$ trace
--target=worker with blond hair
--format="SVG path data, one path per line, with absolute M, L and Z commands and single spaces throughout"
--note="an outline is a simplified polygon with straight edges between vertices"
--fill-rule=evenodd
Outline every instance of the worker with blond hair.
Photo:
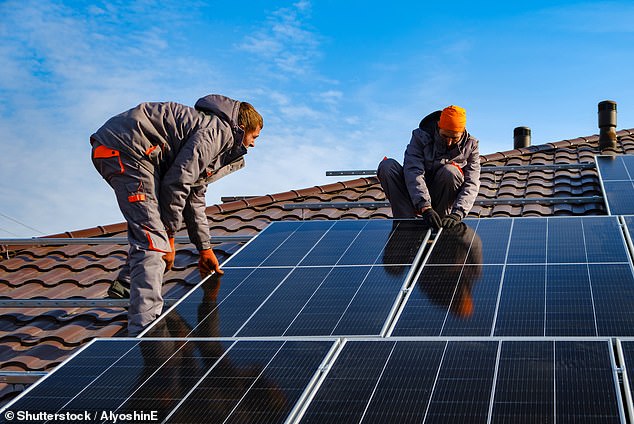
M 453 227 L 465 218 L 473 206 L 480 187 L 480 164 L 478 140 L 471 136 L 466 129 L 466 110 L 458 106 L 452 105 L 440 111 L 433 112 L 424 118 L 413 132 L 411 140 L 405 152 L 403 167 L 396 160 L 385 158 L 378 166 L 377 175 L 387 198 L 390 202 L 394 218 L 413 218 L 420 215 L 431 228 L 437 229 Z
M 221 275 L 219 263 L 211 247 L 206 210 L 205 194 L 208 184 L 244 166 L 244 157 L 249 147 L 253 147 L 263 125 L 262 117 L 249 103 L 237 101 L 221 95 L 208 95 L 198 100 L 193 108 L 173 102 L 159 102 L 143 103 L 110 119 L 91 136 L 92 160 L 97 170 L 113 189 L 120 209 L 128 225 L 129 255 L 108 292 L 109 297 L 130 299 L 128 314 L 128 336 L 136 336 L 161 314 L 163 306 L 162 289 L 163 272 L 172 268 L 175 258 L 174 235 L 184 223 L 191 241 L 199 252 L 199 270 L 202 277 L 214 272 Z

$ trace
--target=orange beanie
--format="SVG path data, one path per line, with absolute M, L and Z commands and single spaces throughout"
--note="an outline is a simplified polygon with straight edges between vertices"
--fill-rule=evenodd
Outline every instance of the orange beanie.
M 465 130 L 466 122 L 466 110 L 456 105 L 452 105 L 447 107 L 442 111 L 439 122 L 439 128 L 450 131 L 461 132 Z

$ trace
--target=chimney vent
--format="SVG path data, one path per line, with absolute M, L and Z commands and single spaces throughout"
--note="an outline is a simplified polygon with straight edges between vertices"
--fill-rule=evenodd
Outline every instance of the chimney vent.
M 617 114 L 617 104 L 613 101 L 607 100 L 599 103 L 598 106 L 598 125 L 600 130 L 599 139 L 599 148 L 602 152 L 607 149 L 616 149 L 616 136 Z
M 513 132 L 514 138 L 514 148 L 516 149 L 530 147 L 531 143 L 531 129 L 528 127 L 516 127 Z

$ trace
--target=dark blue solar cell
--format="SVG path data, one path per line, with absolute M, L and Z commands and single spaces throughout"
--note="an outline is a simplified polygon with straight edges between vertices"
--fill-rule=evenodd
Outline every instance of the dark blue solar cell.
M 486 336 L 490 335 L 495 312 L 502 271 L 502 266 L 465 265 L 467 266 L 426 266 L 418 280 L 398 320 L 392 335 L 397 336 Z
M 428 229 L 422 220 L 394 220 L 392 230 L 381 256 L 377 260 L 376 264 L 390 265 L 397 264 L 411 264 L 414 260 L 428 231 Z
M 323 282 L 332 269 L 327 267 L 317 268 L 298 268 L 293 271 L 284 282 L 271 296 L 237 334 L 238 337 L 261 336 L 282 336 Z
M 200 422 L 209 420 L 212 416 L 214 421 L 225 422 L 236 410 L 253 405 L 244 403 L 247 394 L 258 382 L 267 386 L 259 393 L 260 401 L 258 406 L 253 408 L 255 412 L 262 408 L 270 408 L 274 411 L 282 405 L 277 399 L 283 398 L 285 394 L 282 388 L 263 378 L 264 373 L 267 367 L 275 357 L 282 350 L 284 342 L 262 341 L 241 341 L 232 347 L 205 376 L 182 404 L 171 415 L 169 422 L 179 423 L 188 422 Z
M 212 292 L 199 304 L 198 325 L 190 331 L 188 337 L 232 337 L 264 301 L 292 270 L 291 268 L 261 268 L 247 276 L 235 290 L 230 293 L 225 299 L 220 302 L 214 301 Z M 173 315 L 173 319 L 177 320 L 179 316 Z
M 634 179 L 634 156 L 632 155 L 623 155 L 619 156 L 621 160 L 624 164 L 628 174 L 630 178 L 630 180 Z
M 165 418 L 189 392 L 233 343 L 228 341 L 212 341 L 202 342 L 192 341 L 184 343 L 165 340 L 167 341 L 143 341 L 140 346 L 144 362 L 143 373 L 135 384 L 135 390 L 128 398 L 124 398 L 124 403 L 120 405 L 118 411 L 122 413 L 132 413 L 145 410 L 156 410 L 161 418 Z M 153 349 L 156 344 L 164 345 L 165 355 L 157 355 L 153 353 Z M 114 391 L 118 393 L 116 385 Z
M 514 219 L 511 234 L 511 238 L 507 261 L 511 264 L 518 263 L 545 263 L 546 259 L 547 220 L 539 218 L 531 218 L 527 219 Z
M 317 242 L 324 237 L 326 233 L 334 224 L 332 221 L 308 221 L 298 228 L 296 232 L 289 237 L 280 245 L 262 262 L 261 266 L 295 266 L 311 251 Z
M 620 423 L 616 386 L 616 382 L 610 357 L 610 346 L 608 341 L 586 342 L 560 341 L 555 344 L 556 378 L 556 423 L 577 423 L 581 422 L 594 423 Z
M 283 423 L 301 396 L 332 345 L 332 342 L 315 342 L 287 341 L 283 346 L 274 356 L 252 386 L 244 395 L 229 417 L 226 423 L 260 423 L 264 422 L 277 423 Z M 191 407 L 196 408 L 193 401 Z M 210 410 L 211 415 L 216 411 Z
M 592 292 L 589 280 L 587 264 L 581 265 L 548 265 L 547 270 L 546 301 L 546 336 L 597 336 L 595 321 Z
M 505 270 L 494 335 L 499 336 L 544 336 L 545 328 L 545 303 L 546 269 L 545 265 L 508 265 Z
M 401 267 L 381 266 L 374 266 L 353 297 L 333 331 L 332 335 L 379 335 L 384 326 L 390 312 L 393 307 L 402 288 L 404 279 L 407 269 L 395 273 L 393 269 Z
M 482 244 L 480 239 L 476 234 L 472 227 L 462 224 L 450 229 L 444 229 L 434 244 L 432 252 L 427 262 L 430 265 L 437 264 L 462 265 L 466 261 L 469 263 L 482 263 Z M 471 248 L 475 242 L 474 249 Z M 473 241 L 476 236 L 477 240 Z
M 551 341 L 503 341 L 501 347 L 492 414 L 492 423 L 516 423 L 520 422 L 553 423 L 554 419 L 555 386 L 554 382 L 555 374 L 554 354 L 555 344 Z
M 616 180 L 630 180 L 631 178 L 623 161 L 620 156 L 598 156 L 596 159 L 600 174 L 603 181 Z
M 352 243 L 367 224 L 365 220 L 344 220 L 336 222 L 333 226 L 300 263 L 300 266 L 321 265 L 335 265 L 343 254 L 347 251 Z
M 610 215 L 621 215 L 634 213 L 634 184 L 630 181 L 604 181 L 603 184 Z
M 478 219 L 476 231 L 477 235 L 474 241 L 474 247 L 478 236 L 481 241 L 482 251 L 482 263 L 487 264 L 505 264 L 508 244 L 511 229 L 512 219 Z
M 377 263 L 381 263 L 384 249 L 393 232 L 394 228 L 393 221 L 387 220 L 369 220 L 363 230 L 340 259 L 338 265 L 364 265 Z
M 33 387 L 26 396 L 17 401 L 9 410 L 16 411 L 38 411 L 54 413 L 58 411 L 65 405 L 80 391 L 101 375 L 116 362 L 120 361 L 137 346 L 138 340 L 128 341 L 106 342 L 98 340 L 85 349 L 77 356 L 64 366 L 57 369 L 38 385 Z
M 443 357 L 440 370 L 435 384 L 430 404 L 426 416 L 426 423 L 431 422 L 435 423 L 460 422 L 471 423 L 487 421 L 494 378 L 498 344 L 497 342 L 450 342 Z
M 590 264 L 589 268 L 598 332 L 600 336 L 634 336 L 634 331 L 634 288 L 634 278 L 629 264 L 618 264 L 602 265 Z
M 393 331 L 393 336 L 439 336 L 443 326 L 457 286 L 463 266 L 425 266 L 412 291 L 405 307 Z
M 470 265 L 463 268 L 456 290 L 453 296 L 449 310 L 441 335 L 446 336 L 490 336 L 492 328 L 503 267 L 490 265 Z
M 385 366 L 363 418 L 363 422 L 394 423 L 423 422 L 423 420 L 443 353 L 445 349 L 446 343 L 441 341 L 424 343 L 416 342 L 398 341 L 395 346 Z
M 603 262 L 628 262 L 629 260 L 620 225 L 616 217 L 585 217 L 583 221 L 584 232 L 586 247 L 588 254 L 588 262 L 592 263 Z
M 387 341 L 351 341 L 346 344 L 308 408 L 302 419 L 301 423 L 358 423 L 361 419 L 387 361 L 394 348 L 395 342 Z
M 255 270 L 255 268 L 226 268 L 223 276 L 212 276 L 167 314 L 165 318 L 155 323 L 145 336 L 150 337 L 187 337 L 194 328 L 209 315 L 213 313 L 217 314 L 216 307 L 239 288 Z
M 303 222 L 287 221 L 282 222 L 276 222 L 272 223 L 238 253 L 240 254 L 233 255 L 224 267 L 253 267 L 258 266 L 276 249 L 281 245 L 297 230 L 304 224 Z
M 550 218 L 548 222 L 547 259 L 548 263 L 582 263 L 586 262 L 586 256 L 585 241 L 582 220 L 581 218 Z
M 64 390 L 64 395 L 68 396 L 60 411 L 93 411 L 102 405 L 108 410 L 115 411 L 132 395 L 139 392 L 143 393 L 143 386 L 151 376 L 160 370 L 164 363 L 187 344 L 183 341 L 161 342 L 152 343 L 142 342 L 138 344 L 115 361 L 108 363 L 108 367 L 86 384 Z M 53 380 L 44 386 L 57 397 L 63 393 Z M 92 358 L 94 361 L 92 366 L 98 369 L 102 366 L 103 358 Z M 165 408 L 157 402 L 154 409 L 165 415 Z M 44 403 L 41 399 L 39 405 L 28 406 L 40 411 Z M 106 343 L 117 343 L 115 342 L 103 342 L 102 346 L 107 347 Z M 31 403 L 34 398 L 30 398 Z
M 291 336 L 330 335 L 333 331 L 346 311 L 351 301 L 370 272 L 372 267 L 342 267 L 333 269 L 327 268 L 328 274 L 319 288 L 313 293 L 308 301 L 303 307 L 299 315 L 293 319 L 284 335 Z

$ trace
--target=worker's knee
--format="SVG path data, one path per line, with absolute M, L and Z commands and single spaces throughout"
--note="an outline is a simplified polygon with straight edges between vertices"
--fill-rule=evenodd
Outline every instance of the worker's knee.
M 455 165 L 451 164 L 447 164 L 440 168 L 436 173 L 434 179 L 434 185 L 441 186 L 445 190 L 451 190 L 456 191 L 463 185 L 464 181 L 464 177 L 460 168 Z
M 394 159 L 390 158 L 386 158 L 379 163 L 377 171 L 377 177 L 381 180 L 385 180 L 398 178 L 402 178 L 403 170 L 402 166 L 399 162 Z

